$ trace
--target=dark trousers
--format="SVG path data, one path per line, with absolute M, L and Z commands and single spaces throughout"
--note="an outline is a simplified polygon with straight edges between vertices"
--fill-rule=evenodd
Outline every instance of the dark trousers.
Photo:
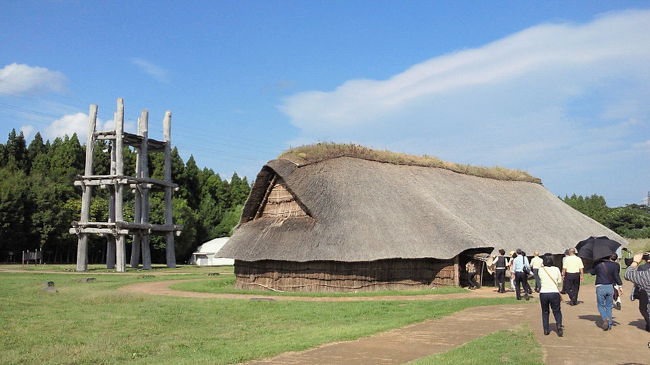
M 505 274 L 506 270 L 504 267 L 503 269 L 497 268 L 495 271 L 497 284 L 499 289 L 498 292 L 503 293 L 505 292 Z
M 541 284 L 540 279 L 538 274 L 539 270 L 540 269 L 532 269 L 535 281 L 535 292 L 539 292 L 541 288 Z
M 648 294 L 645 290 L 638 288 L 640 287 L 635 287 L 635 291 L 634 295 L 639 301 L 639 311 L 646 323 L 646 330 L 650 330 L 650 307 L 648 306 L 649 302 Z
M 520 299 L 520 284 L 523 284 L 523 290 L 524 288 L 525 293 L 530 293 L 532 292 L 527 280 L 528 279 L 528 275 L 526 273 L 522 272 L 515 272 L 515 291 L 517 299 Z
M 562 315 L 560 307 L 561 305 L 561 298 L 559 293 L 540 293 L 539 297 L 541 306 L 542 314 L 542 320 L 544 332 L 550 332 L 549 319 L 550 314 L 550 310 L 552 310 L 556 323 L 556 328 L 560 328 L 562 325 Z
M 478 288 L 479 286 L 475 279 L 476 273 L 477 272 L 467 272 L 467 277 L 469 284 L 469 288 Z
M 573 304 L 577 304 L 578 300 L 578 296 L 580 285 L 580 273 L 566 273 L 564 280 L 564 285 L 563 287 L 568 295 L 570 300 Z

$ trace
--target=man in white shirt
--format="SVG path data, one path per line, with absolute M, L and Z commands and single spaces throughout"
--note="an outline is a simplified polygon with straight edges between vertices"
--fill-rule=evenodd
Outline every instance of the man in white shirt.
M 564 286 L 563 286 L 570 299 L 569 305 L 573 306 L 578 304 L 578 296 L 580 283 L 584 278 L 584 266 L 582 261 L 579 257 L 575 255 L 575 248 L 569 248 L 569 255 L 563 258 L 563 267 L 562 271 Z
M 541 285 L 538 273 L 540 268 L 543 266 L 543 259 L 539 256 L 539 252 L 535 251 L 537 252 L 534 252 L 534 256 L 531 260 L 530 263 L 535 280 L 535 292 L 539 293 L 540 291 Z

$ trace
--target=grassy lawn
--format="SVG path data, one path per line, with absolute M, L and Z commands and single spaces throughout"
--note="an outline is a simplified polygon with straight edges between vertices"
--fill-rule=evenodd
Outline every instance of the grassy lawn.
M 408 363 L 410 365 L 426 365 L 430 364 L 443 365 L 472 365 L 495 364 L 530 365 L 543 365 L 543 356 L 541 347 L 535 338 L 531 330 L 526 326 L 522 326 L 511 330 L 500 331 L 474 340 L 445 353 L 430 356 Z
M 254 290 L 236 289 L 233 287 L 235 280 L 235 276 L 226 274 L 212 280 L 193 282 L 187 282 L 170 285 L 171 289 L 212 293 L 248 294 L 270 296 L 301 296 L 318 297 L 367 296 L 379 296 L 412 295 L 445 294 L 469 292 L 467 289 L 456 287 L 440 287 L 433 289 L 425 289 L 405 291 L 392 290 L 388 291 L 363 292 L 357 293 L 313 293 L 291 292 L 276 292 L 268 290 Z
M 181 273 L 185 274 L 190 273 L 205 274 L 214 272 L 225 273 L 234 273 L 234 266 L 219 266 L 213 267 L 190 265 L 179 265 L 175 268 L 168 268 L 162 264 L 153 264 L 151 270 L 134 269 L 129 267 L 126 268 L 126 273 L 137 274 L 149 274 L 153 275 L 158 274 Z M 3 270 L 21 270 L 37 272 L 47 271 L 68 272 L 76 272 L 76 265 L 70 264 L 53 265 L 47 264 L 31 264 L 27 265 L 13 264 L 4 264 L 0 266 L 0 272 Z M 115 273 L 115 269 L 107 269 L 105 265 L 97 264 L 90 264 L 86 273 Z M 119 275 L 124 275 L 124 273 L 119 273 Z
M 204 278 L 213 270 L 184 273 L 165 268 L 166 275 L 117 274 L 91 273 L 78 274 L 20 273 L 0 273 L 0 298 L 2 305 L 0 312 L 0 343 L 2 364 L 103 364 L 126 363 L 143 364 L 158 363 L 177 364 L 202 363 L 217 364 L 232 363 L 272 356 L 283 352 L 307 349 L 324 343 L 353 339 L 428 319 L 439 317 L 473 306 L 515 303 L 514 298 L 389 302 L 271 302 L 179 298 L 138 295 L 116 291 L 121 286 L 136 282 L 188 278 Z M 41 290 L 47 281 L 54 281 L 59 293 L 49 293 Z M 84 283 L 79 279 L 93 276 L 96 281 Z

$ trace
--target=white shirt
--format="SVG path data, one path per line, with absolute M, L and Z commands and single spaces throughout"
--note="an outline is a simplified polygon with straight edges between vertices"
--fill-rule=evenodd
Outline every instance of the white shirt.
M 553 266 L 547 267 L 542 266 L 538 271 L 538 275 L 540 279 L 541 286 L 540 293 L 559 293 L 558 287 L 562 280 L 561 272 L 558 268 Z
M 538 269 L 542 267 L 543 265 L 543 260 L 538 256 L 533 257 L 530 262 L 532 269 Z

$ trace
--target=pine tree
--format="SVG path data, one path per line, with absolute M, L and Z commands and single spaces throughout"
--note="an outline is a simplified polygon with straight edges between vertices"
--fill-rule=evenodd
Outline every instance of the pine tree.
M 37 132 L 29 145 L 27 149 L 26 170 L 27 174 L 31 172 L 32 165 L 39 155 L 48 153 L 47 147 L 44 143 L 40 132 Z
M 184 171 L 184 183 L 180 190 L 180 196 L 185 199 L 186 199 L 191 209 L 198 209 L 200 193 L 200 171 L 196 164 L 193 156 L 190 156 L 185 166 Z
M 6 168 L 0 168 L 0 251 L 14 251 L 16 256 L 19 250 L 37 248 L 31 245 L 29 231 L 31 207 L 31 200 L 29 194 L 29 184 L 25 175 L 22 171 Z
M 9 135 L 5 149 L 6 161 L 6 166 L 10 168 L 15 169 L 26 171 L 26 163 L 27 151 L 25 139 L 22 131 L 17 135 L 14 128 L 9 134 Z
M 247 182 L 246 178 L 240 179 L 236 172 L 232 176 L 230 183 L 231 197 L 231 206 L 243 205 L 245 202 L 250 192 L 250 187 Z

